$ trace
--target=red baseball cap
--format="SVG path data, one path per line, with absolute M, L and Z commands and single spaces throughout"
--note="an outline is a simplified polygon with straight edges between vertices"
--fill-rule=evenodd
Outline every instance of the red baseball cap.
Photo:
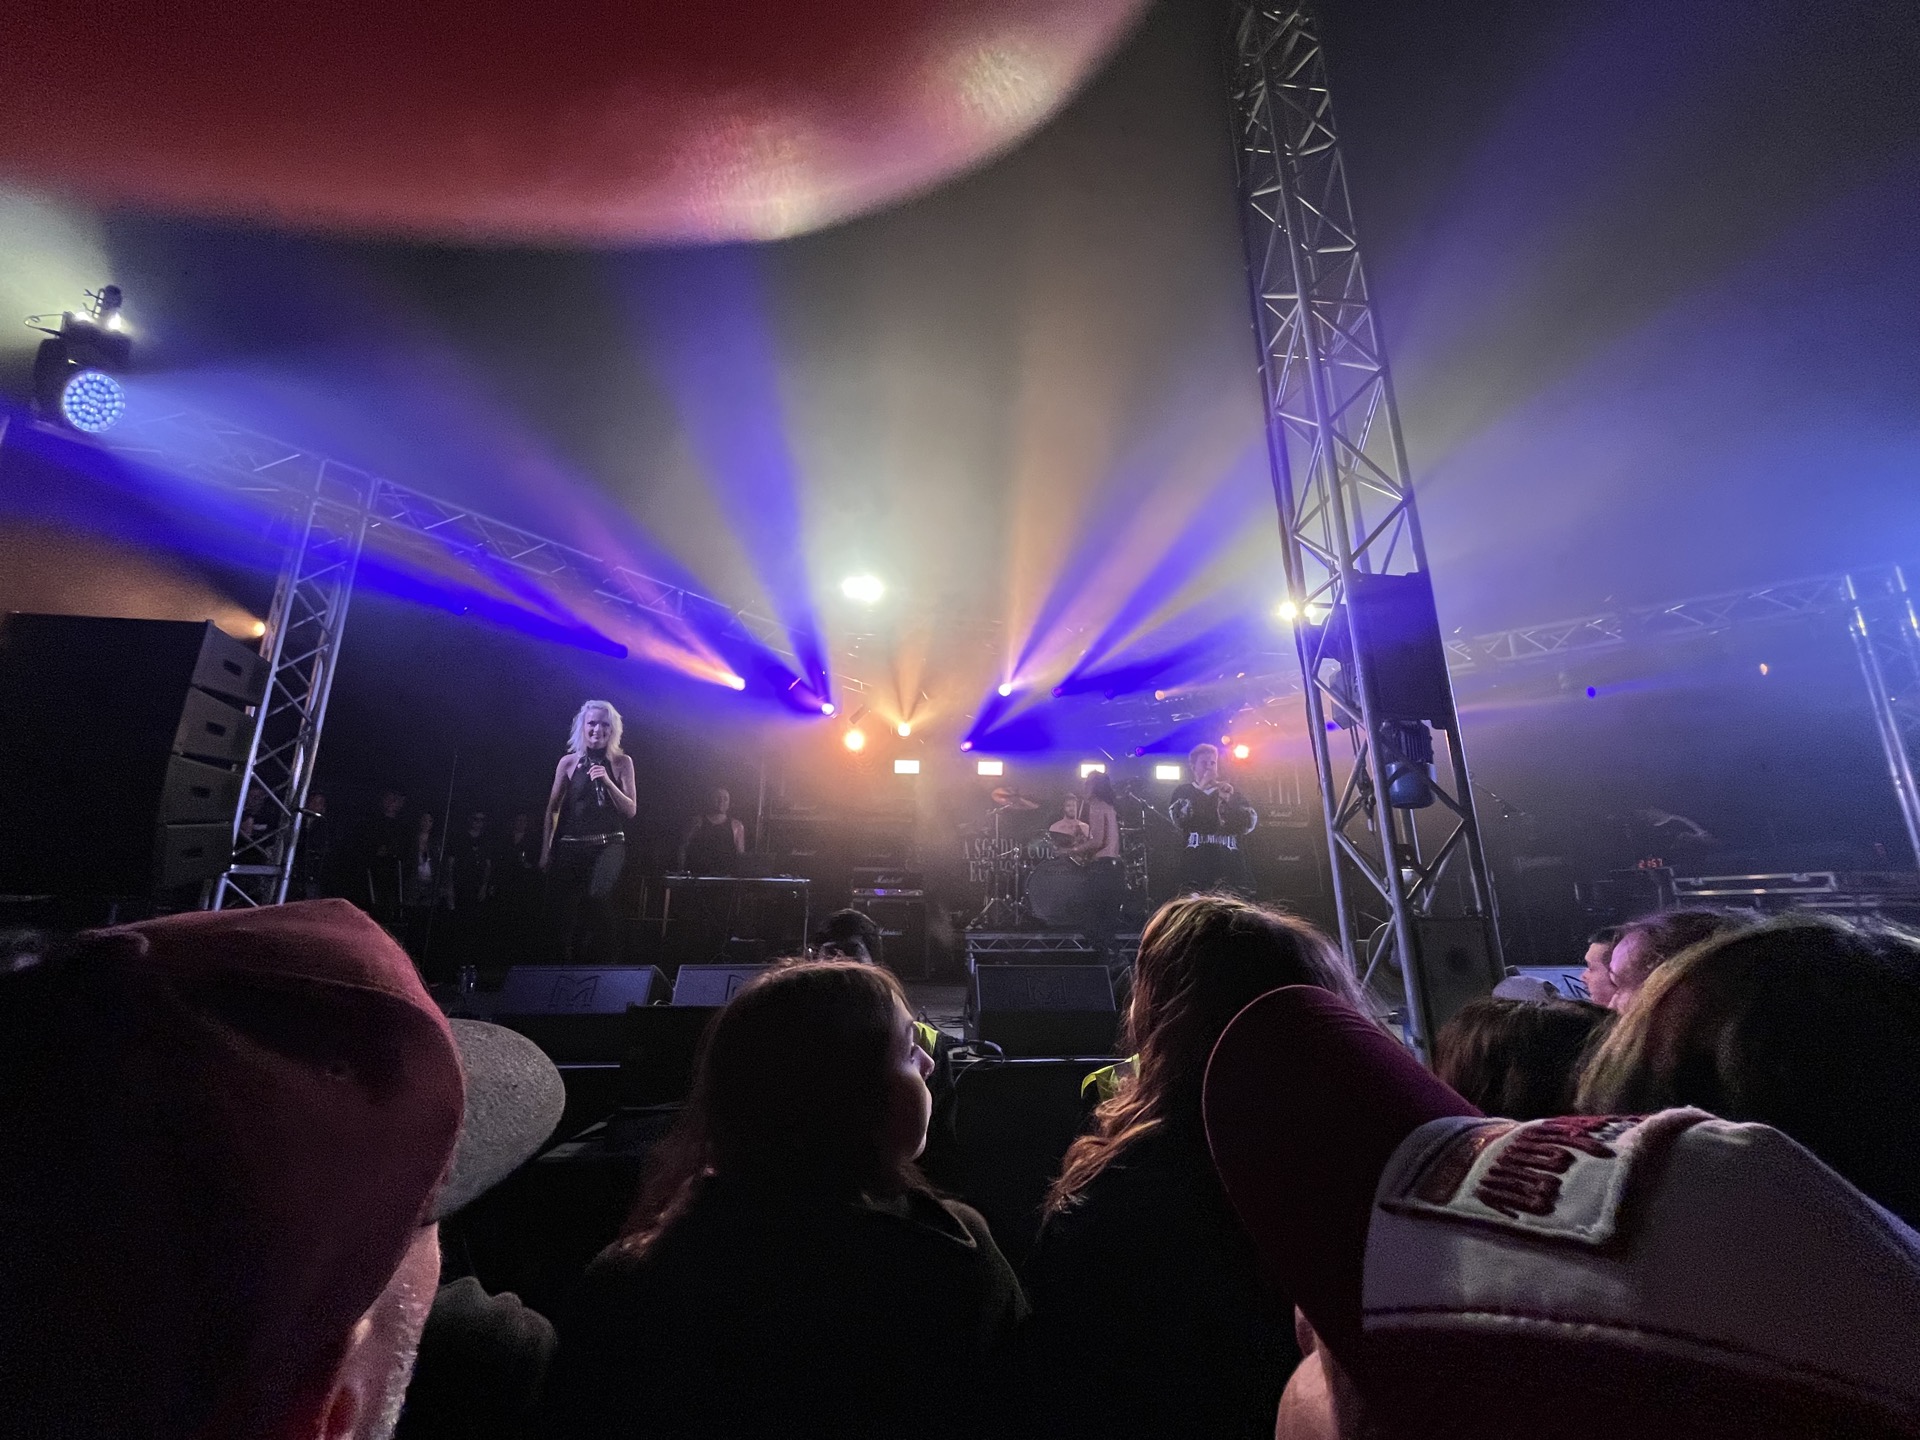
M 1482 1117 L 1370 1021 L 1324 990 L 1290 986 L 1254 1001 L 1224 1031 L 1211 1058 L 1203 1092 L 1209 1144 L 1230 1199 L 1276 1280 L 1290 1293 L 1353 1386 L 1381 1437 L 1605 1437 L 1920 1436 L 1920 1237 L 1779 1131 L 1679 1109 L 1642 1117 L 1572 1117 L 1523 1123 Z
M 416 1232 L 525 1160 L 558 1121 L 559 1081 L 550 1064 L 518 1036 L 462 1021 L 458 1033 L 431 1002 L 406 954 L 379 925 L 343 900 L 324 900 L 250 910 L 184 914 L 88 933 L 43 964 L 0 980 L 0 1355 L 0 1411 L 22 1434 L 251 1436 L 266 1432 L 294 1401 L 329 1379 L 355 1323 L 385 1288 Z

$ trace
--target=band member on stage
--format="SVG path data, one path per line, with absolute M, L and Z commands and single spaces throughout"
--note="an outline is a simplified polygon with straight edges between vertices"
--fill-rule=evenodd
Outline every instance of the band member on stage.
M 1081 817 L 1081 802 L 1078 796 L 1070 792 L 1064 797 L 1062 815 L 1048 827 L 1048 834 L 1052 839 L 1058 853 L 1076 858 L 1089 837 L 1089 826 Z
M 1086 863 L 1089 880 L 1088 913 L 1092 943 L 1112 969 L 1111 951 L 1126 898 L 1126 881 L 1120 847 L 1120 832 L 1114 788 L 1107 774 L 1096 770 L 1088 777 L 1084 827 L 1089 833 L 1075 855 Z
M 559 953 L 563 963 L 611 962 L 619 958 L 609 901 L 625 863 L 625 822 L 637 813 L 633 760 L 619 748 L 624 726 L 618 711 L 607 701 L 588 700 L 573 718 L 567 753 L 559 760 L 542 827 L 541 868 L 549 873 Z
M 683 872 L 699 875 L 733 875 L 739 873 L 746 846 L 744 824 L 730 816 L 730 793 L 724 788 L 716 788 L 708 795 L 706 811 L 690 820 L 683 834 L 679 855 L 679 865 Z
M 1251 897 L 1254 892 L 1251 873 L 1240 847 L 1241 840 L 1255 829 L 1258 816 L 1253 806 L 1237 796 L 1234 787 L 1219 776 L 1219 751 L 1213 744 L 1202 743 L 1188 754 L 1190 781 L 1175 788 L 1167 814 L 1184 837 L 1186 848 L 1180 869 L 1179 888 L 1182 894 L 1213 890 L 1229 891 Z

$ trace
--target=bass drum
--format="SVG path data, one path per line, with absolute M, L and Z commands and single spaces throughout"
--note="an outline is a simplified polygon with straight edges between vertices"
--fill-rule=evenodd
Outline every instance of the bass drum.
M 1026 892 L 1029 909 L 1037 920 L 1051 927 L 1070 930 L 1084 930 L 1088 924 L 1091 899 L 1090 879 L 1086 871 L 1069 859 L 1058 858 L 1046 861 L 1035 868 L 1028 878 Z

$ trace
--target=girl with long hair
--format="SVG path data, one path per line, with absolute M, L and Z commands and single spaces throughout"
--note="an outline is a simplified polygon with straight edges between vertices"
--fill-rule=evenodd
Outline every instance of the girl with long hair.
M 1585 1069 L 1577 1094 L 1578 1114 L 1645 1113 L 1674 1106 L 1695 1106 L 1728 1120 L 1768 1124 L 1802 1144 L 1861 1191 L 1911 1225 L 1920 1225 L 1920 936 L 1880 923 L 1801 914 L 1784 916 L 1709 938 L 1658 966 Z
M 1207 1061 L 1221 1032 L 1241 1009 L 1266 992 L 1293 984 L 1329 989 L 1364 1012 L 1370 1009 L 1336 945 L 1306 921 L 1226 894 L 1201 894 L 1172 901 L 1154 915 L 1142 934 L 1122 1043 L 1136 1053 L 1131 1074 L 1095 1112 L 1092 1132 L 1075 1141 L 1047 1198 L 1042 1228 L 1026 1273 L 1034 1314 L 1022 1340 L 1026 1390 L 1036 1436 L 1267 1436 L 1287 1377 L 1297 1360 L 1290 1300 L 1262 1285 L 1254 1248 L 1240 1228 L 1215 1174 L 1205 1139 L 1201 1097 Z
M 701 1046 L 692 1095 L 673 1132 L 656 1148 L 626 1235 L 594 1260 L 565 1324 L 551 1394 L 554 1434 L 565 1437 L 674 1437 L 791 1434 L 889 1437 L 980 1433 L 997 1369 L 1025 1305 L 1016 1280 L 977 1212 L 934 1195 L 915 1169 L 932 1109 L 926 1079 L 931 1070 L 897 979 L 875 966 L 840 960 L 785 964 L 754 980 L 717 1015 Z
M 626 863 L 625 824 L 638 812 L 633 761 L 621 748 L 624 721 L 609 701 L 587 700 L 572 719 L 567 750 L 557 764 L 543 823 L 539 868 L 550 873 L 549 893 L 555 920 L 558 958 L 564 963 L 618 960 L 609 900 Z

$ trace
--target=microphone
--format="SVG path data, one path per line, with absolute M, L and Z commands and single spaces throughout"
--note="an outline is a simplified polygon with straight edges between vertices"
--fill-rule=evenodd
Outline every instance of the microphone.
M 592 782 L 594 787 L 596 807 L 605 808 L 609 803 L 605 783 L 596 777 Z M 606 765 L 606 751 L 588 750 L 585 754 L 586 762 L 590 765 Z

